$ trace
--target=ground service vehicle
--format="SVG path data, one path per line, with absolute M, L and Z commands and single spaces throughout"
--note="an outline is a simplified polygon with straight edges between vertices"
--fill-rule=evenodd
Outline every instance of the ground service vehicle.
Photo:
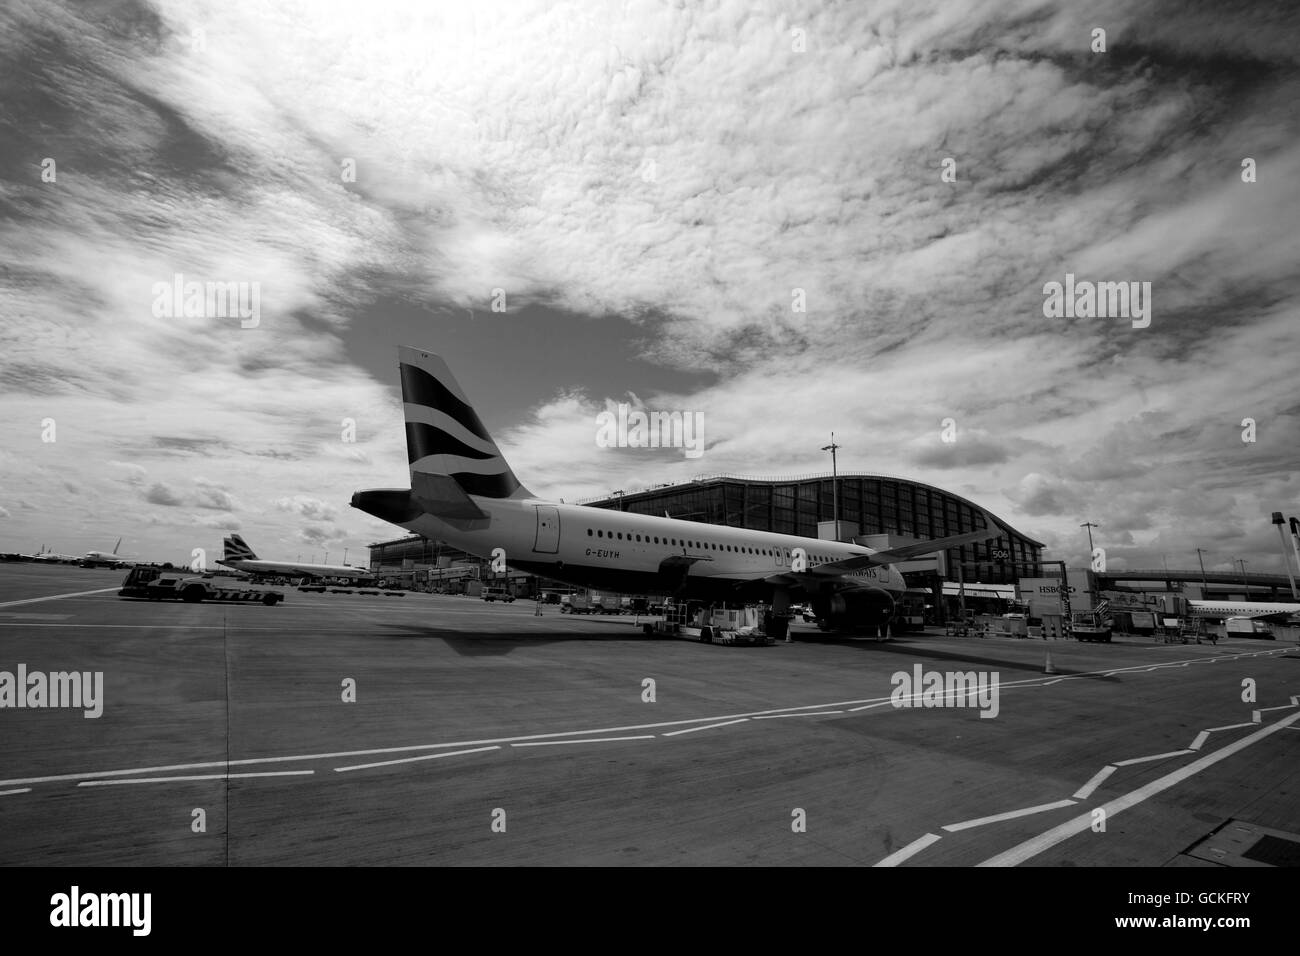
M 223 602 L 258 602 L 271 606 L 284 600 L 284 593 L 254 587 L 239 581 L 222 582 L 196 575 L 189 575 L 167 572 L 157 568 L 137 567 L 130 571 L 118 593 L 119 597 L 153 600 L 178 600 L 190 603 L 197 603 L 205 600 Z

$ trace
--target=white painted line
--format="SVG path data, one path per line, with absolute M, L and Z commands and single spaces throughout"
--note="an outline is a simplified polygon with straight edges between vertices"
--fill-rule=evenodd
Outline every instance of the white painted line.
M 848 712 L 857 712 L 877 707 L 884 706 L 893 702 L 889 699 L 853 708 L 850 708 Z
M 1262 722 L 1261 711 L 1259 710 L 1252 710 L 1252 724 L 1258 724 Z
M 991 823 L 999 822 L 1073 805 L 1077 802 L 1072 799 L 1066 799 L 1048 804 L 1002 813 L 945 826 L 941 829 L 950 832 L 956 832 Z
M 1262 728 L 1254 733 L 1109 802 L 1102 807 L 1108 819 L 1116 814 L 1134 806 L 1156 794 L 1168 789 L 1278 731 L 1289 727 L 1300 719 L 1300 711 L 1280 721 Z M 1063 842 L 1073 836 L 1088 831 L 1093 824 L 1095 811 L 1091 810 L 983 862 L 978 866 L 1015 866 Z
M 736 720 L 683 729 L 664 733 L 662 736 L 668 737 L 728 726 L 748 721 L 750 718 L 741 718 Z
M 1111 774 L 1115 771 L 1116 767 L 1112 765 L 1107 765 L 1092 778 L 1072 796 L 1076 800 L 1083 800 L 1088 798 L 1100 785 Z
M 4 796 L 13 795 L 30 792 L 32 788 L 28 787 L 29 788 L 24 788 L 5 791 L 0 791 L 0 796 Z
M 1169 758 L 1194 752 L 1191 748 L 1178 751 L 1158 754 L 1135 758 L 1127 760 L 1114 762 L 1116 767 L 1120 767 Z
M 624 726 L 464 740 L 441 743 L 269 757 L 196 762 L 105 771 L 82 772 L 0 780 L 0 786 L 8 786 L 186 770 L 271 764 L 311 760 L 323 760 L 470 747 L 484 745 L 580 736 L 592 733 L 614 733 L 662 728 L 754 717 L 765 714 L 861 704 L 858 710 L 892 703 L 892 697 L 833 702 L 797 707 L 775 708 L 758 712 L 738 713 Z M 1041 676 L 1020 681 L 999 681 L 999 690 L 1026 685 L 1034 686 L 1041 683 Z M 238 630 L 263 630 L 285 632 L 285 627 L 252 628 L 240 625 Z M 1102 672 L 1084 672 L 1065 679 L 1084 679 Z M 60 627 L 98 627 L 107 625 L 48 625 Z M 193 625 L 183 625 L 188 630 L 199 629 Z M 140 629 L 139 625 L 121 625 Z M 213 625 L 204 629 L 218 629 Z M 25 626 L 0 624 L 0 626 Z
M 1060 682 L 1067 678 L 1058 678 L 1047 682 L 1042 686 L 1050 686 Z
M 337 772 L 343 772 L 408 763 L 490 751 L 500 750 L 499 745 L 480 748 L 419 756 L 386 761 L 340 767 L 333 768 Z
M 576 744 L 603 742 L 612 742 L 634 740 L 654 739 L 654 735 L 642 735 L 636 736 L 601 738 L 593 738 L 573 740 L 559 740 L 537 741 L 511 744 L 512 747 L 532 747 L 553 745 Z
M 1260 708 L 1259 713 L 1286 709 L 1290 709 L 1297 705 L 1291 704 L 1286 705 L 1282 705 L 1264 708 Z
M 1247 722 L 1236 724 L 1213 728 L 1208 728 L 1208 732 L 1213 732 L 1251 727 L 1255 725 L 1254 722 Z
M 1197 736 L 1189 747 L 1190 750 L 1200 750 L 1200 749 L 1209 736 L 1209 731 L 1203 730 Z
M 72 592 L 41 597 L 18 600 L 0 603 L 0 608 L 16 606 L 75 597 L 97 594 L 120 590 L 121 584 L 112 587 L 78 592 Z
M 91 780 L 78 783 L 79 787 L 103 786 L 129 784 L 163 783 L 181 781 L 196 781 L 251 778 L 268 777 L 280 777 L 294 775 L 308 775 L 315 774 L 315 770 L 291 771 L 223 774 L 175 776 L 110 780 Z
M 762 719 L 776 719 L 786 717 L 806 717 L 839 714 L 845 712 L 840 710 L 834 710 L 830 711 L 821 711 L 806 713 L 797 713 L 781 714 L 763 715 L 755 716 L 753 719 L 757 720 Z
M 873 865 L 875 867 L 895 867 L 917 853 L 941 839 L 942 836 L 930 833 L 916 840 Z

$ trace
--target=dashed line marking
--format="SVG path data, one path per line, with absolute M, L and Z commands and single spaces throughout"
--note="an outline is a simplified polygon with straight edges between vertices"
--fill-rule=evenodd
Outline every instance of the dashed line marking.
M 443 753 L 424 755 L 393 760 L 346 766 L 333 768 L 337 772 L 344 772 L 416 762 L 490 751 L 501 750 L 500 746 L 493 746 Z
M 1071 798 L 1050 803 L 1001 813 L 945 826 L 941 828 L 949 832 L 955 832 L 997 822 L 1008 820 L 1075 805 L 1076 801 Z
M 1101 807 L 1108 818 L 1140 803 L 1154 795 L 1168 789 L 1274 733 L 1290 726 L 1300 719 L 1300 711 L 1279 722 L 1262 728 L 1256 732 L 1107 803 Z M 1015 866 L 1063 842 L 1071 837 L 1089 830 L 1092 825 L 1094 810 L 1080 815 L 1048 831 L 981 862 L 978 866 Z
M 898 850 L 873 865 L 875 867 L 895 867 L 907 859 L 941 839 L 940 835 L 929 833 Z
M 662 736 L 667 737 L 675 736 L 728 726 L 745 722 L 748 722 L 749 718 L 740 718 L 740 719 L 679 730 L 664 733 Z
M 1115 767 L 1122 767 L 1184 755 L 1193 752 L 1190 748 L 1177 751 L 1164 753 L 1134 758 L 1122 761 L 1115 762 Z
M 81 787 L 179 782 L 274 777 L 315 774 L 314 770 L 288 771 L 175 776 L 108 780 L 104 779 L 83 781 L 77 784 Z
M 1107 765 L 1092 778 L 1073 795 L 1074 799 L 1079 800 L 1083 800 L 1089 797 L 1117 768 L 1113 765 Z
M 635 736 L 600 738 L 591 738 L 572 740 L 553 740 L 516 743 L 511 744 L 512 747 L 533 747 L 559 745 L 636 740 L 654 739 L 654 735 L 640 735 Z

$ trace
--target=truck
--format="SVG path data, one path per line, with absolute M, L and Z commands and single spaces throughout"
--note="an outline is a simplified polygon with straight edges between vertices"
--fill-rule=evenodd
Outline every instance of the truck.
M 248 603 L 256 602 L 272 606 L 284 600 L 282 592 L 255 587 L 239 581 L 224 581 L 149 567 L 135 567 L 128 573 L 118 593 L 118 597 L 146 600 L 178 600 L 188 603 L 208 601 Z
M 512 603 L 516 598 L 506 588 L 498 587 L 485 587 L 482 588 L 481 599 L 487 602 L 501 601 L 505 603 Z
M 1273 632 L 1267 623 L 1246 617 L 1231 617 L 1225 621 L 1225 631 L 1227 635 L 1260 637 L 1261 638 L 1273 638 Z

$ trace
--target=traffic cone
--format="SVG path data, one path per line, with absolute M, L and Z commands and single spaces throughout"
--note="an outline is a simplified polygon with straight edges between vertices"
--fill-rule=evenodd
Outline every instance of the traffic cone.
M 1049 675 L 1057 673 L 1053 665 L 1050 652 L 1050 649 L 1047 649 L 1045 662 L 1044 673 Z

